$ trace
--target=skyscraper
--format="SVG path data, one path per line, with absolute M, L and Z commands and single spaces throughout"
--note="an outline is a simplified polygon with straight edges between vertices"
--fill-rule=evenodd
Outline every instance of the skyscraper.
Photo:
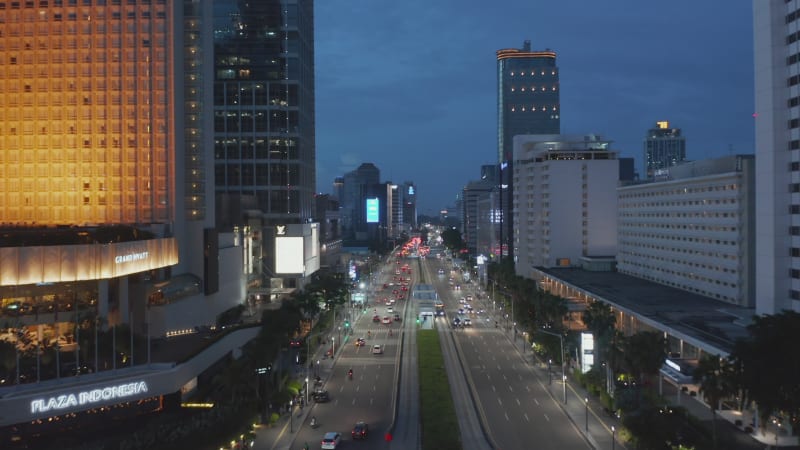
M 276 225 L 309 223 L 314 215 L 315 174 L 313 0 L 269 0 L 253 2 L 236 2 L 213 0 L 214 158 L 214 173 L 217 203 L 216 226 L 225 231 L 239 226 L 256 236 L 273 236 Z M 289 277 L 280 277 L 275 270 L 274 239 L 255 239 L 262 244 L 253 248 L 255 260 L 264 261 L 263 273 L 255 273 L 251 278 L 284 278 L 284 283 L 293 284 Z
M 380 175 L 380 171 L 373 163 L 363 163 L 356 169 L 343 175 L 342 197 L 340 200 L 340 206 L 342 213 L 342 221 L 343 237 L 346 239 L 353 239 L 358 235 L 365 236 L 366 229 L 365 202 L 368 186 L 379 184 Z
M 550 50 L 540 51 L 531 51 L 531 43 L 527 39 L 521 49 L 502 49 L 497 51 L 498 97 L 498 162 L 510 161 L 513 153 L 513 136 L 518 135 L 545 134 L 560 134 L 560 100 L 559 73 L 556 64 L 556 53 Z
M 648 130 L 647 134 L 644 140 L 644 171 L 646 178 L 652 179 L 658 171 L 678 164 L 686 160 L 686 146 L 685 137 L 682 137 L 680 128 L 671 128 L 668 121 L 659 121 L 654 128 Z
M 498 81 L 497 93 L 498 99 L 498 139 L 497 158 L 500 165 L 499 182 L 501 256 L 513 256 L 512 234 L 513 212 L 511 199 L 513 195 L 513 137 L 519 135 L 560 134 L 560 100 L 559 73 L 556 64 L 556 53 L 550 50 L 540 51 L 531 51 L 530 41 L 526 40 L 521 49 L 501 49 L 496 52 Z
M 797 91 L 800 80 L 800 54 L 797 49 L 800 32 L 794 31 L 800 23 L 800 16 L 796 15 L 797 1 L 785 2 L 754 0 L 754 54 L 756 173 L 756 313 L 761 314 L 774 314 L 786 309 L 800 312 L 800 215 L 800 121 L 800 96 Z

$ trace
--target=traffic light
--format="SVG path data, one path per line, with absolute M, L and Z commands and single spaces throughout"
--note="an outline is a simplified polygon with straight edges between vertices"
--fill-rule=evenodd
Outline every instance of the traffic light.
M 345 328 L 349 328 L 350 324 L 349 320 L 346 320 L 344 324 Z

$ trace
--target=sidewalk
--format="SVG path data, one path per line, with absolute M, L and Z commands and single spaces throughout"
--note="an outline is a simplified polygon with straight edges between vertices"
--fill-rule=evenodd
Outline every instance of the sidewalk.
M 293 446 L 295 439 L 312 408 L 308 404 L 305 408 L 293 407 L 291 420 L 288 412 L 283 412 L 280 417 L 273 425 L 259 425 L 256 430 L 256 437 L 252 448 L 259 450 L 290 450 Z M 309 362 L 319 360 L 325 363 L 318 365 L 319 375 L 324 383 L 328 380 L 340 352 L 338 344 L 333 359 L 325 357 L 326 345 L 318 345 Z M 299 379 L 304 379 L 306 374 L 304 370 L 295 371 L 292 378 Z

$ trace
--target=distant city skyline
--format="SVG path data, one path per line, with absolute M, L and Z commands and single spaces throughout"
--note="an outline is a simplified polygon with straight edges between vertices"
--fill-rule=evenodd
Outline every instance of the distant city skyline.
M 611 147 L 623 157 L 635 157 L 637 171 L 641 172 L 643 137 L 656 121 L 669 121 L 679 127 L 686 138 L 687 161 L 754 152 L 752 41 L 752 4 L 738 2 L 724 8 L 682 0 L 665 7 L 624 0 L 609 5 L 585 1 L 574 4 L 536 4 L 516 0 L 504 4 L 504 8 L 487 14 L 482 3 L 445 0 L 432 5 L 416 1 L 386 4 L 355 0 L 345 8 L 326 2 L 316 4 L 317 192 L 331 192 L 334 179 L 366 162 L 373 162 L 381 171 L 382 181 L 417 183 L 419 214 L 432 214 L 455 203 L 457 195 L 469 181 L 480 179 L 480 166 L 497 160 L 497 95 L 496 50 L 519 47 L 528 39 L 534 49 L 556 51 L 560 75 L 561 131 L 568 134 L 595 133 L 612 142 Z

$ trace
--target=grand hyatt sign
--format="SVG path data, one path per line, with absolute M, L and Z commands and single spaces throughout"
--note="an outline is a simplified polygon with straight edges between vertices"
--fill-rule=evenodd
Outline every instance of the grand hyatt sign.
M 54 397 L 35 399 L 30 402 L 30 410 L 32 414 L 52 412 L 82 406 L 90 406 L 97 403 L 115 400 L 124 401 L 126 398 L 149 392 L 147 382 L 141 381 L 134 382 L 88 390 L 60 395 Z
M 118 264 L 136 261 L 139 261 L 147 259 L 149 255 L 149 252 L 145 251 L 141 252 L 132 253 L 124 255 L 119 255 L 115 257 L 114 262 Z

